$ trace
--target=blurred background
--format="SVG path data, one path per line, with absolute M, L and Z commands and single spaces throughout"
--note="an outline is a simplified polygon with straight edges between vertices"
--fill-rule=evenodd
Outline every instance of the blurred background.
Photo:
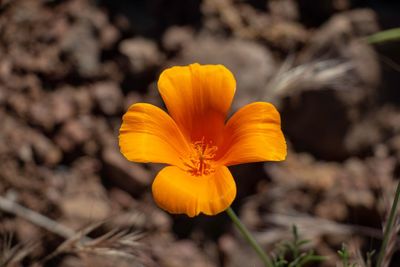
M 271 252 L 281 241 L 291 239 L 291 225 L 297 225 L 301 237 L 311 241 L 305 247 L 328 257 L 327 261 L 308 266 L 335 266 L 339 258 L 336 252 L 345 242 L 356 261 L 368 252 L 379 249 L 382 237 L 382 226 L 386 219 L 400 170 L 400 42 L 374 42 L 368 37 L 379 31 L 400 26 L 400 1 L 313 0 L 138 0 L 132 1 L 92 0 L 2 0 L 0 7 L 0 266 L 55 266 L 70 267 L 93 266 L 118 266 L 217 267 L 262 266 L 256 255 L 243 240 L 224 213 L 214 217 L 200 216 L 193 219 L 167 214 L 157 207 L 151 197 L 151 183 L 160 166 L 130 163 L 122 157 L 118 148 L 118 132 L 123 114 L 132 103 L 147 102 L 163 106 L 156 87 L 158 76 L 165 67 L 196 62 L 225 64 L 237 78 L 237 89 L 232 111 L 251 101 L 273 102 L 281 113 L 283 128 L 289 147 L 287 160 L 283 162 L 240 165 L 231 168 L 238 185 L 238 194 L 233 207 L 264 248 Z M 394 253 L 391 267 L 400 266 L 400 253 Z M 396 241 L 398 227 L 393 231 L 392 252 L 398 248 Z

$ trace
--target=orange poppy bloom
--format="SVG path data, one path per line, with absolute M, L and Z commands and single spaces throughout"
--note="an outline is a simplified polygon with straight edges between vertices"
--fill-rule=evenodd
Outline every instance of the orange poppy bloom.
M 286 144 L 281 128 L 279 114 L 272 104 L 264 102 L 255 102 L 242 107 L 226 122 L 227 113 L 235 93 L 236 83 L 233 74 L 222 65 L 205 65 L 193 64 L 188 66 L 176 66 L 163 71 L 158 82 L 159 91 L 167 107 L 169 114 L 154 105 L 143 103 L 133 104 L 123 117 L 123 121 L 120 130 L 119 143 L 122 154 L 129 160 L 135 162 L 144 162 L 163 163 L 168 165 L 159 172 L 152 185 L 152 193 L 157 204 L 168 212 L 176 214 L 184 213 L 191 217 L 203 213 L 209 215 L 214 215 L 228 208 L 236 197 L 236 184 L 227 166 L 251 162 L 284 160 L 286 156 Z

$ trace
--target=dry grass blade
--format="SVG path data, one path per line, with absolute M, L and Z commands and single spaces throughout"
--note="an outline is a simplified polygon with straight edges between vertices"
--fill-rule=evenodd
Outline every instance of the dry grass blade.
M 269 81 L 266 87 L 267 89 L 264 98 L 271 99 L 275 99 L 301 91 L 306 90 L 320 89 L 328 86 L 337 89 L 348 87 L 351 84 L 348 72 L 354 68 L 351 62 L 339 60 L 327 60 L 315 61 L 297 66 L 293 67 L 293 58 L 288 58 L 283 64 L 273 79 Z
M 398 240 L 397 236 L 400 232 L 400 213 L 398 208 L 396 211 L 395 218 L 393 226 L 388 234 L 388 240 L 387 244 L 382 260 L 381 267 L 389 267 L 392 257 L 395 251 Z M 385 232 L 389 218 L 390 211 L 392 203 L 393 195 L 392 188 L 383 184 L 382 185 L 383 191 L 382 198 L 386 208 L 385 213 L 383 225 L 384 225 L 383 232 Z
M 0 254 L 0 266 L 14 266 L 15 264 L 19 264 L 24 258 L 34 250 L 36 249 L 38 244 L 34 242 L 30 242 L 26 244 L 18 244 L 13 246 L 12 243 L 12 234 L 5 234 L 1 245 Z
M 390 233 L 389 239 L 388 243 L 382 263 L 382 267 L 389 267 L 391 260 L 396 248 L 397 240 L 398 239 L 397 237 L 400 232 L 399 216 L 397 216 L 397 219 L 395 225 Z
M 123 230 L 114 229 L 96 238 L 92 239 L 86 236 L 105 222 L 98 222 L 88 226 L 75 235 L 63 242 L 53 253 L 46 257 L 43 261 L 47 261 L 62 253 L 75 253 L 79 254 L 84 253 L 88 253 L 100 255 L 106 255 L 131 259 L 136 258 L 136 254 L 142 247 L 139 241 L 143 236 L 143 235 L 137 232 L 130 232 Z
M 49 260 L 62 253 L 73 251 L 76 247 L 80 247 L 80 243 L 83 242 L 89 242 L 91 239 L 88 237 L 86 235 L 101 225 L 104 222 L 98 222 L 90 225 L 86 227 L 80 231 L 76 233 L 59 245 L 55 251 L 43 259 L 43 263 Z
M 139 241 L 143 236 L 143 235 L 137 232 L 132 233 L 125 231 L 113 230 L 97 238 L 87 242 L 81 243 L 79 247 L 74 247 L 74 252 L 78 253 L 83 252 L 88 253 L 92 253 L 102 255 L 111 255 L 120 257 L 131 258 L 135 258 L 138 251 L 142 247 Z
M 0 209 L 6 212 L 13 214 L 22 218 L 28 221 L 49 231 L 65 238 L 69 238 L 75 234 L 73 230 L 47 217 L 32 210 L 22 206 L 4 197 L 0 196 Z
M 140 247 L 139 239 L 143 236 L 137 232 L 131 233 L 127 231 L 113 230 L 95 239 L 92 239 L 86 236 L 105 222 L 102 221 L 92 224 L 77 233 L 71 229 L 36 212 L 20 205 L 12 201 L 0 196 L 0 209 L 9 213 L 11 213 L 23 218 L 32 223 L 58 235 L 65 237 L 66 239 L 55 251 L 43 259 L 42 262 L 48 261 L 61 253 L 93 253 L 103 255 L 109 255 L 130 258 L 135 258 L 136 253 Z M 20 246 L 11 247 L 11 237 L 7 237 L 3 242 L 3 249 L 1 252 L 0 266 L 6 266 L 13 260 L 21 259 L 27 255 L 31 249 L 24 249 Z M 25 248 L 31 248 L 35 246 L 29 246 Z

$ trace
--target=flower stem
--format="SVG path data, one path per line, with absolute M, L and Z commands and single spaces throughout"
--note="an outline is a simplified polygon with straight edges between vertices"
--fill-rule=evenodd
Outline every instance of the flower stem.
M 231 207 L 229 207 L 226 211 L 229 216 L 235 225 L 244 237 L 248 243 L 249 243 L 256 252 L 263 262 L 266 267 L 272 267 L 272 265 L 271 261 L 267 255 L 257 242 L 253 236 L 240 220 L 235 213 Z
M 376 33 L 366 37 L 367 42 L 371 44 L 388 42 L 389 41 L 393 41 L 400 40 L 400 26 L 399 28 L 395 28 L 379 32 Z
M 377 263 L 376 267 L 381 267 L 382 263 L 385 253 L 386 248 L 388 243 L 390 234 L 392 229 L 393 228 L 397 211 L 398 204 L 400 196 L 400 182 L 399 180 L 397 187 L 394 200 L 390 211 L 389 217 L 386 223 L 384 233 L 383 241 L 380 249 Z

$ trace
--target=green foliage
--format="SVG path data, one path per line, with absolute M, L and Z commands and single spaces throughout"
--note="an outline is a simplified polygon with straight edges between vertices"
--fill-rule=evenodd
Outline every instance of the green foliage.
M 342 267 L 362 267 L 360 266 L 371 267 L 372 265 L 372 257 L 375 253 L 375 251 L 367 252 L 366 257 L 366 262 L 364 259 L 360 259 L 361 263 L 350 263 L 350 259 L 351 255 L 346 245 L 344 244 L 343 244 L 341 249 L 337 252 L 339 256 L 341 259 Z
M 366 257 L 366 267 L 372 267 L 372 258 L 375 253 L 375 250 L 369 252 L 367 252 Z
M 350 263 L 350 253 L 346 245 L 344 244 L 343 244 L 341 249 L 337 252 L 339 256 L 341 259 L 342 263 L 342 267 L 356 267 L 359 266 L 355 263 Z
M 285 241 L 279 245 L 278 244 L 277 250 L 277 254 L 273 258 L 272 263 L 273 267 L 300 267 L 307 266 L 307 264 L 314 262 L 318 262 L 326 260 L 326 257 L 320 256 L 315 254 L 314 250 L 303 250 L 304 245 L 308 244 L 310 240 L 305 240 L 300 238 L 298 231 L 296 226 L 293 226 L 292 231 L 293 235 L 293 239 L 289 241 Z

